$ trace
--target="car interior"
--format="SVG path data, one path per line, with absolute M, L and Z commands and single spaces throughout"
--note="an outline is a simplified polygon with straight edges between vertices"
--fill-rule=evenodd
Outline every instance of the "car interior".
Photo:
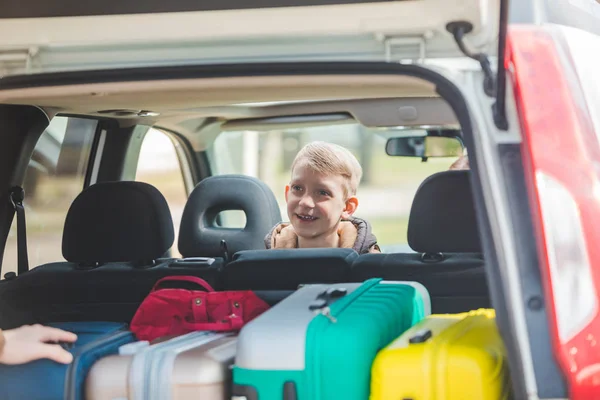
M 562 215 L 562 202 L 552 198 L 555 158 L 544 157 L 547 148 L 562 154 L 569 137 L 557 133 L 584 126 L 574 137 L 593 132 L 584 104 L 593 100 L 575 78 L 585 71 L 577 60 L 594 41 L 573 29 L 596 33 L 592 7 L 554 2 L 467 1 L 457 5 L 439 0 L 377 2 L 362 0 L 295 2 L 189 2 L 78 2 L 62 8 L 37 0 L 29 0 L 19 6 L 3 6 L 0 45 L 0 330 L 35 323 L 124 323 L 129 331 L 136 311 L 162 278 L 175 275 L 200 277 L 218 291 L 250 289 L 269 305 L 284 305 L 316 284 L 366 283 L 371 278 L 422 283 L 430 295 L 432 313 L 459 313 L 488 307 L 501 350 L 486 353 L 509 370 L 510 380 L 499 384 L 517 398 L 567 398 L 578 385 L 595 391 L 592 324 L 566 339 L 561 332 L 574 333 L 572 319 L 583 325 L 596 309 L 568 291 L 571 279 L 592 276 L 590 272 L 557 274 L 558 259 L 550 246 L 553 230 L 568 218 L 580 221 L 574 196 L 572 217 Z M 349 248 L 268 249 L 266 235 L 288 218 L 285 195 L 293 161 L 301 147 L 316 140 L 342 145 L 356 156 L 363 170 L 356 216 L 369 222 L 382 253 L 360 254 Z M 570 257 L 583 237 L 553 243 Z M 564 95 L 543 98 L 549 82 Z M 186 283 L 170 281 L 162 287 L 192 289 Z M 283 383 L 284 398 L 297 398 L 295 391 Z M 560 304 L 583 310 L 578 317 Z M 584 278 L 593 295 L 593 280 Z M 589 201 L 583 190 L 576 199 Z M 463 380 L 449 379 L 437 387 Z M 329 306 L 315 312 L 326 316 Z
M 51 117 L 66 116 L 94 122 L 92 153 L 82 189 L 68 209 L 62 232 L 62 260 L 29 267 L 29 272 L 9 273 L 5 263 L 0 289 L 2 329 L 33 322 L 102 320 L 128 322 L 157 279 L 169 275 L 193 275 L 203 278 L 217 290 L 252 289 L 272 305 L 306 283 L 359 282 L 374 277 L 397 281 L 411 280 L 423 283 L 431 293 L 433 313 L 451 313 L 491 306 L 471 187 L 470 170 L 437 172 L 423 180 L 413 198 L 407 225 L 408 250 L 359 255 L 350 249 L 265 250 L 264 237 L 276 223 L 285 220 L 272 189 L 255 177 L 238 174 L 212 175 L 206 152 L 218 136 L 230 131 L 268 131 L 306 127 L 357 124 L 373 132 L 384 131 L 389 139 L 403 130 L 427 127 L 452 128 L 460 138 L 460 124 L 448 102 L 440 97 L 435 84 L 416 77 L 396 75 L 364 76 L 265 76 L 120 82 L 61 82 L 59 73 L 53 86 L 36 85 L 11 91 L 11 84 L 18 85 L 18 77 L 8 78 L 0 92 L 3 121 L 14 119 L 6 137 L 24 131 L 31 152 Z M 187 170 L 188 196 L 177 232 L 167 203 L 160 191 L 148 183 L 131 181 L 129 154 L 140 147 L 140 139 L 151 126 L 169 133 L 180 145 Z M 219 214 L 228 210 L 242 210 L 246 223 L 235 228 L 219 226 Z M 24 151 L 19 160 L 24 169 L 30 157 Z M 173 256 L 171 249 L 176 248 L 181 256 Z M 30 118 L 14 118 L 20 114 Z

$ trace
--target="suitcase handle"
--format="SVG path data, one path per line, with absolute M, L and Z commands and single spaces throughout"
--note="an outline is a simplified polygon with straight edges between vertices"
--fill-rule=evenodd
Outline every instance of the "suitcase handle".
M 152 292 L 157 291 L 160 285 L 165 282 L 172 282 L 176 281 L 183 282 L 189 282 L 198 284 L 202 288 L 208 292 L 214 292 L 215 290 L 204 280 L 200 278 L 193 276 L 169 276 L 160 279 L 156 282 L 151 291 Z
M 346 288 L 337 288 L 333 287 L 325 290 L 318 294 L 315 300 L 309 306 L 309 310 L 314 311 L 323 309 L 331 304 L 333 300 L 340 298 L 346 295 L 348 291 Z
M 429 340 L 432 336 L 433 335 L 431 330 L 429 329 L 424 329 L 416 332 L 413 336 L 409 338 L 409 342 L 410 344 L 423 343 Z

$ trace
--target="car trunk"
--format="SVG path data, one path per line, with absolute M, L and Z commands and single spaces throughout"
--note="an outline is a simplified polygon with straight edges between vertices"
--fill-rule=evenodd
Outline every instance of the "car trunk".
M 507 347 L 516 398 L 537 397 L 545 378 L 551 377 L 561 389 L 556 366 L 545 374 L 538 374 L 533 352 L 551 354 L 548 335 L 538 338 L 538 349 L 530 350 L 532 331 L 527 328 L 522 308 L 514 305 L 522 299 L 513 293 L 519 282 L 502 271 L 507 259 L 498 250 L 506 235 L 497 210 L 499 199 L 493 193 L 489 151 L 492 145 L 482 138 L 487 131 L 520 133 L 511 92 L 505 99 L 504 58 L 499 59 L 500 70 L 496 73 L 490 60 L 503 53 L 506 28 L 506 2 L 466 0 L 454 5 L 441 0 L 416 0 L 377 2 L 330 1 L 296 2 L 265 1 L 242 6 L 233 2 L 147 2 L 135 5 L 127 2 L 77 3 L 58 11 L 39 1 L 22 2 L 20 6 L 0 6 L 0 70 L 5 76 L 0 82 L 0 104 L 29 104 L 43 109 L 50 116 L 61 113 L 105 118 L 108 109 L 135 109 L 157 111 L 164 116 L 139 118 L 109 116 L 121 125 L 144 124 L 176 128 L 185 122 L 186 108 L 201 104 L 206 107 L 249 102 L 408 97 L 441 97 L 447 101 L 461 127 L 471 161 L 473 189 L 488 271 L 488 281 L 501 332 Z M 458 22 L 454 30 L 447 25 Z M 519 175 L 518 165 L 512 173 Z

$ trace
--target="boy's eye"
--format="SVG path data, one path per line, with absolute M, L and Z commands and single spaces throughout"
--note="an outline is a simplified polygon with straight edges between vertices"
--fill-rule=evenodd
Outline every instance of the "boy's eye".
M 298 185 L 292 185 L 292 190 L 295 191 L 300 191 L 303 189 Z
M 318 191 L 319 195 L 324 196 L 330 196 L 330 193 L 324 190 L 320 190 Z

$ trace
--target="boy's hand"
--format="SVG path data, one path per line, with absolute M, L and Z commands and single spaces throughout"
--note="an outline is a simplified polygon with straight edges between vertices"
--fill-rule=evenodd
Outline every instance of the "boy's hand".
M 77 341 L 77 336 L 73 333 L 54 328 L 39 325 L 27 326 L 27 325 L 15 329 L 7 330 L 2 332 L 5 340 L 4 348 L 0 354 L 0 363 L 12 365 L 26 363 L 35 360 L 45 358 L 64 364 L 68 364 L 72 362 L 73 358 L 72 354 L 65 350 L 58 344 L 50 344 L 52 343 L 67 342 L 71 343 Z

